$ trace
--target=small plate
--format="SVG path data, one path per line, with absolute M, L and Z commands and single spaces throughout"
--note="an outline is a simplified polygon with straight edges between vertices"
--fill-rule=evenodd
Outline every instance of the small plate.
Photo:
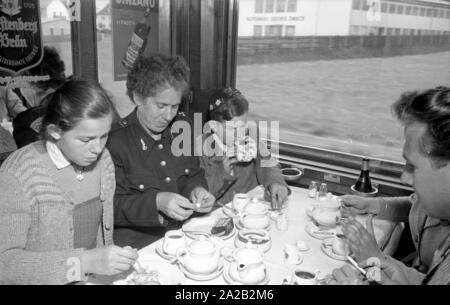
M 164 252 L 164 251 L 162 248 L 163 243 L 163 239 L 162 239 L 158 241 L 157 242 L 155 246 L 155 250 L 158 255 L 165 259 L 169 261 L 176 259 L 176 256 L 174 255 L 169 254 Z
M 221 275 L 224 269 L 223 263 L 223 259 L 221 259 L 219 265 L 219 267 L 213 272 L 209 274 L 200 274 L 192 273 L 185 268 L 182 263 L 178 263 L 179 268 L 184 275 L 189 278 L 196 281 L 207 281 L 212 280 L 216 278 Z
M 337 232 L 336 233 L 336 228 L 327 228 L 317 227 L 314 223 L 310 222 L 305 227 L 305 231 L 311 236 L 317 239 L 321 240 L 331 238 L 335 236 Z
M 242 224 L 240 220 L 237 220 L 235 225 L 238 230 L 249 229 L 247 228 Z M 270 231 L 270 230 L 272 226 L 272 225 L 270 222 L 269 225 L 262 229 L 257 229 L 260 230 Z M 253 230 L 257 230 L 255 229 L 250 229 Z
M 241 282 L 233 280 L 231 275 L 230 273 L 231 269 L 230 271 L 231 264 L 229 262 L 225 267 L 223 272 L 223 276 L 226 282 L 231 285 L 248 285 L 246 284 Z M 247 284 L 249 285 L 266 285 L 268 284 L 270 279 L 267 269 L 266 270 L 266 275 L 264 279 L 261 282 L 253 284 Z
M 196 235 L 199 233 L 205 233 L 210 235 L 224 240 L 228 239 L 232 237 L 236 234 L 236 230 L 234 226 L 230 233 L 227 235 L 222 236 L 218 236 L 211 234 L 211 230 L 216 223 L 217 223 L 218 217 L 212 216 L 206 216 L 200 217 L 193 218 L 184 223 L 182 227 L 182 231 L 191 239 L 196 239 Z M 190 232 L 199 232 L 197 233 L 188 233 Z
M 140 265 L 150 273 L 151 271 L 155 271 L 159 274 L 158 279 L 161 285 L 183 285 L 185 282 L 185 278 L 181 271 L 174 265 L 157 259 L 139 259 Z M 112 284 L 117 285 L 136 285 L 131 281 L 135 273 L 134 271 L 124 279 L 117 280 Z
M 324 240 L 321 244 L 321 250 L 328 256 L 333 259 L 343 261 L 347 261 L 347 260 L 346 256 L 343 256 L 335 253 L 332 248 L 332 243 L 326 240 Z

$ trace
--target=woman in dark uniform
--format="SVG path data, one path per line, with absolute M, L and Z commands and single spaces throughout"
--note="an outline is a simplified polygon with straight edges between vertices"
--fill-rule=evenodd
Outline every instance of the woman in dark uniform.
M 195 212 L 206 213 L 212 209 L 215 199 L 207 190 L 207 185 L 197 157 L 191 156 L 175 156 L 171 146 L 174 136 L 171 132 L 171 125 L 175 120 L 182 97 L 189 87 L 189 68 L 181 57 L 171 57 L 157 54 L 150 57 L 140 56 L 129 73 L 127 79 L 127 93 L 136 106 L 135 110 L 123 120 L 111 134 L 107 145 L 110 151 L 115 165 L 117 186 L 114 200 L 115 228 L 114 242 L 120 245 L 130 245 L 141 248 L 162 237 L 167 228 L 177 226 L 177 222 L 185 220 Z

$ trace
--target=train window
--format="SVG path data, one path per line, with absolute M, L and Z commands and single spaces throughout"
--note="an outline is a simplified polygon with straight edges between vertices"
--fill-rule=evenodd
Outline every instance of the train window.
M 442 67 L 450 66 L 448 46 L 448 39 L 432 39 L 423 35 L 430 30 L 449 31 L 444 25 L 420 22 L 423 17 L 409 15 L 408 19 L 396 14 L 386 17 L 382 11 L 379 20 L 371 12 L 357 9 L 359 1 L 354 1 L 352 5 L 344 6 L 341 1 L 331 1 L 307 0 L 301 1 L 301 10 L 297 13 L 286 14 L 286 21 L 267 26 L 260 37 L 252 37 L 254 27 L 259 22 L 254 19 L 254 0 L 239 0 L 239 9 L 237 46 L 236 87 L 248 97 L 250 104 L 250 116 L 255 120 L 279 122 L 279 139 L 283 142 L 358 155 L 366 155 L 374 158 L 403 163 L 401 153 L 403 141 L 402 128 L 392 116 L 390 106 L 404 91 L 434 87 L 450 83 L 450 72 Z M 419 12 L 419 6 L 410 7 L 401 12 Z M 388 6 L 389 12 L 398 13 L 398 9 L 396 4 Z M 274 16 L 267 14 L 268 21 Z

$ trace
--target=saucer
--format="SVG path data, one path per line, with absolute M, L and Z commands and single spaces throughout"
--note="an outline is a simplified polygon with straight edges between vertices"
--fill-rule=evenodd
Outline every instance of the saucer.
M 238 230 L 249 229 L 251 228 L 247 228 L 240 222 L 242 221 L 238 220 L 235 225 Z M 269 225 L 264 228 L 260 229 L 250 229 L 253 230 L 261 230 L 270 231 L 271 227 L 272 227 L 272 223 L 269 222 Z
M 305 230 L 308 234 L 314 238 L 322 240 L 334 237 L 337 233 L 335 228 L 333 228 L 317 227 L 314 223 L 310 222 L 305 226 Z
M 158 241 L 155 246 L 155 250 L 158 255 L 167 260 L 171 261 L 177 258 L 175 257 L 177 256 L 169 254 L 164 252 L 164 251 L 162 248 L 163 243 L 163 239 L 162 239 Z
M 201 217 L 192 218 L 182 225 L 182 230 L 190 239 L 196 239 L 196 235 L 203 233 L 225 240 L 231 238 L 236 234 L 236 230 L 234 224 L 231 232 L 226 235 L 218 236 L 220 235 L 215 235 L 211 234 L 211 230 L 216 224 L 219 218 L 212 216 L 205 216 Z
M 213 272 L 209 274 L 202 274 L 192 273 L 186 269 L 182 263 L 178 263 L 179 268 L 184 275 L 189 278 L 196 281 L 207 281 L 212 280 L 216 278 L 221 275 L 224 269 L 223 262 L 221 258 L 217 269 Z
M 158 259 L 139 259 L 140 264 L 148 273 L 155 272 L 158 276 L 157 275 L 158 280 L 161 285 L 181 285 L 185 283 L 185 278 L 181 271 L 174 265 L 167 262 L 162 261 Z M 136 272 L 134 271 L 125 278 L 114 281 L 113 285 L 136 285 L 135 280 L 136 276 Z
M 267 269 L 266 270 L 265 274 L 266 274 L 264 279 L 258 283 L 250 284 L 246 284 L 239 281 L 233 280 L 233 279 L 230 273 L 231 271 L 230 269 L 231 265 L 232 264 L 228 263 L 224 270 L 223 275 L 224 278 L 227 283 L 231 285 L 266 285 L 268 284 L 270 279 L 269 276 Z
M 329 241 L 325 240 L 321 243 L 321 248 L 324 253 L 331 258 L 337 260 L 343 261 L 347 261 L 347 257 L 342 255 L 337 254 L 333 251 L 332 246 L 332 245 Z
M 242 212 L 236 213 L 234 213 L 232 207 L 232 205 L 230 204 L 225 205 L 230 208 L 223 208 L 223 207 L 221 208 L 224 215 L 225 215 L 232 218 L 240 217 L 241 213 Z

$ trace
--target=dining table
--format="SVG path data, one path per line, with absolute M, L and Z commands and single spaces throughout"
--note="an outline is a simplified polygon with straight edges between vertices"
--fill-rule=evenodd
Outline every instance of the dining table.
M 331 273 L 334 269 L 350 263 L 349 261 L 337 259 L 325 254 L 322 244 L 325 240 L 314 237 L 306 231 L 306 227 L 312 220 L 307 211 L 321 203 L 315 198 L 309 198 L 307 189 L 296 187 L 290 187 L 291 193 L 283 209 L 283 214 L 287 216 L 285 226 L 279 228 L 273 219 L 269 232 L 271 240 L 271 248 L 264 255 L 268 279 L 266 284 L 277 285 L 289 283 L 292 273 L 299 269 L 312 271 L 319 274 L 322 278 Z M 382 249 L 396 249 L 390 243 L 398 243 L 398 238 L 393 238 L 393 232 L 398 232 L 399 223 L 395 223 L 388 220 L 374 218 L 373 221 L 376 240 Z M 158 254 L 156 250 L 157 245 L 161 243 L 161 239 L 139 250 L 139 262 L 150 262 L 156 266 L 171 265 L 169 270 L 176 270 L 176 263 L 169 261 Z M 295 246 L 299 242 L 307 246 L 309 250 L 300 252 L 303 259 L 300 264 L 287 264 L 285 258 L 285 247 L 289 244 Z M 237 284 L 228 282 L 222 274 L 215 278 L 206 280 L 195 280 L 178 271 L 178 277 L 182 274 L 183 278 L 179 284 L 192 285 L 216 285 Z M 129 273 L 124 273 L 112 277 L 104 276 L 91 276 L 86 284 L 127 284 L 125 280 Z M 264 190 L 261 185 L 246 193 L 252 198 L 263 200 Z M 235 241 L 235 235 L 233 237 L 223 240 L 223 247 L 236 248 Z M 211 211 L 209 216 L 226 217 L 221 207 Z M 358 215 L 356 219 L 364 225 L 367 215 Z M 170 274 L 165 276 L 170 279 Z

